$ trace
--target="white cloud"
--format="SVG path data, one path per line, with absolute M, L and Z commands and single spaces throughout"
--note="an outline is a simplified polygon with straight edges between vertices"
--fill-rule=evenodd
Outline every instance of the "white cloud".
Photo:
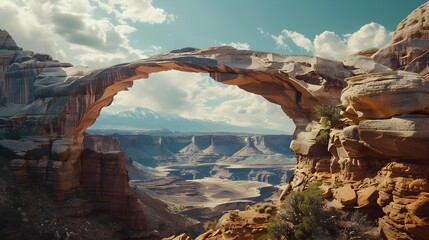
M 289 40 L 298 47 L 317 56 L 334 59 L 338 59 L 365 49 L 372 48 L 383 48 L 391 39 L 393 32 L 389 32 L 385 27 L 377 23 L 371 22 L 363 26 L 357 31 L 353 33 L 348 33 L 341 36 L 334 32 L 330 31 L 325 31 L 315 36 L 313 40 L 312 40 L 300 33 L 284 29 L 279 35 L 275 35 L 264 32 L 260 27 L 258 30 L 261 34 L 270 36 L 275 42 L 278 47 L 288 48 L 287 40 Z
M 324 31 L 322 34 L 316 35 L 313 41 L 313 51 L 315 55 L 327 58 L 336 59 L 343 57 L 352 53 L 346 44 L 346 40 L 339 37 L 336 33 L 329 31 Z
M 173 14 L 169 14 L 163 9 L 153 6 L 152 0 L 98 0 L 98 5 L 109 13 L 113 13 L 119 20 L 123 21 L 130 20 L 133 22 L 137 22 L 154 24 L 158 24 L 166 22 L 173 22 L 176 18 Z
M 284 36 L 290 38 L 296 45 L 306 50 L 308 52 L 313 50 L 312 42 L 302 34 L 294 31 L 284 30 L 282 31 L 283 35 Z
M 83 64 L 91 66 L 106 66 L 145 57 L 150 54 L 158 53 L 162 48 L 158 46 L 151 46 L 144 50 L 131 47 L 129 40 L 129 35 L 138 29 L 128 24 L 125 20 L 153 23 L 159 23 L 166 22 L 171 17 L 162 9 L 153 6 L 151 1 L 113 1 L 111 5 L 119 11 L 118 19 L 111 19 L 103 17 L 96 17 L 95 10 L 98 6 L 95 0 L 78 0 L 74 1 L 60 0 L 34 0 L 20 1 L 2 0 L 0 4 L 0 29 L 5 29 L 10 33 L 20 47 L 37 52 L 51 54 L 54 58 L 64 61 L 69 61 L 75 64 Z M 130 19 L 133 12 L 137 15 L 137 19 Z M 135 9 L 141 8 L 140 13 Z
M 285 39 L 289 38 L 290 39 L 299 47 L 300 47 L 304 49 L 308 52 L 312 51 L 313 49 L 313 45 L 311 41 L 303 35 L 300 33 L 293 31 L 291 31 L 284 29 L 281 34 L 277 36 L 273 35 L 269 35 L 273 38 L 277 45 L 284 48 L 288 48 L 288 46 L 285 42 Z
M 391 39 L 393 35 L 393 32 L 388 32 L 385 27 L 379 24 L 373 22 L 363 26 L 356 32 L 350 35 L 350 36 L 347 40 L 347 44 L 350 50 L 354 52 L 361 51 L 359 50 L 366 49 L 376 47 L 380 48 L 386 45 Z
M 35 15 L 30 13 L 27 8 L 17 6 L 14 1 L 2 0 L 0 3 L 0 28 L 8 31 L 16 41 L 17 45 L 26 49 L 41 53 L 47 53 L 53 55 L 62 47 L 59 43 L 61 39 L 58 35 L 53 34 L 51 30 L 46 28 L 43 24 L 39 22 Z
M 128 91 L 121 92 L 116 96 L 112 105 L 102 111 L 118 111 L 138 106 L 145 107 L 158 111 L 168 112 L 172 112 L 188 118 L 207 119 L 215 121 L 222 121 L 237 125 L 269 128 L 282 130 L 293 132 L 295 127 L 291 120 L 286 117 L 279 106 L 270 103 L 260 96 L 246 92 L 235 86 L 226 85 L 219 83 L 212 79 L 206 74 L 201 74 L 173 71 L 152 74 L 149 78 L 134 82 L 134 86 Z
M 239 50 L 248 50 L 250 49 L 250 45 L 248 43 L 236 42 L 231 42 L 229 43 L 221 43 L 222 46 L 230 46 L 235 48 Z

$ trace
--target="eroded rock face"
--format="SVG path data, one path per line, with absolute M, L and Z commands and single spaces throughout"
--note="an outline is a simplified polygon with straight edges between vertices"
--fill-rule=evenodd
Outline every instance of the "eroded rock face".
M 226 84 L 235 85 L 247 91 L 261 95 L 269 101 L 280 105 L 285 112 L 301 128 L 316 118 L 312 110 L 315 104 L 338 104 L 341 90 L 345 85 L 344 79 L 354 74 L 340 62 L 315 57 L 282 55 L 278 54 L 239 50 L 229 47 L 217 47 L 205 49 L 184 49 L 163 54 L 146 59 L 102 69 L 93 69 L 59 62 L 46 55 L 24 51 L 17 47 L 6 32 L 2 30 L 0 40 L 3 47 L 0 51 L 0 146 L 7 150 L 12 161 L 10 165 L 18 182 L 25 182 L 39 176 L 39 180 L 51 183 L 57 200 L 63 200 L 78 187 L 82 186 L 87 194 L 96 200 L 105 203 L 100 209 L 114 214 L 125 220 L 131 228 L 140 231 L 145 226 L 137 224 L 139 205 L 128 191 L 128 179 L 120 163 L 123 159 L 118 156 L 90 154 L 83 152 L 83 139 L 85 130 L 96 120 L 101 109 L 111 103 L 115 94 L 132 86 L 133 80 L 148 78 L 149 74 L 161 71 L 176 70 L 191 72 L 207 72 L 215 80 Z M 259 148 L 270 151 L 263 139 L 249 139 L 235 158 L 240 159 L 250 151 Z M 222 150 L 216 139 L 209 139 L 207 146 L 199 150 L 210 156 Z M 201 147 L 200 139 L 195 141 L 195 147 Z M 106 150 L 94 145 L 92 149 Z
M 137 231 L 145 231 L 147 224 L 147 219 L 145 219 L 137 197 L 131 194 L 128 183 L 128 177 L 125 165 L 125 153 L 117 151 L 102 153 L 96 152 L 89 150 L 85 150 L 82 154 L 81 179 L 82 187 L 86 194 L 92 197 L 95 201 L 94 206 L 97 209 L 109 212 L 127 222 L 128 227 Z
M 426 3 L 413 11 L 409 16 L 400 22 L 392 38 L 392 42 L 385 48 L 377 52 L 373 57 L 377 61 L 395 70 L 404 70 L 424 74 L 428 73 L 427 63 L 429 59 L 428 47 L 429 45 L 429 5 Z
M 405 159 L 417 159 L 424 161 L 429 158 L 429 115 L 415 114 L 411 115 L 403 115 L 389 119 L 371 120 L 362 121 L 359 125 L 359 133 L 366 146 L 381 154 L 390 158 Z
M 346 79 L 348 85 L 343 91 L 341 97 L 342 104 L 345 108 L 344 114 L 347 118 L 355 123 L 367 119 L 381 119 L 390 118 L 394 116 L 410 113 L 418 113 L 429 114 L 429 81 L 419 75 L 406 72 L 399 72 L 395 74 L 388 73 L 360 75 Z
M 269 101 L 279 105 L 297 126 L 291 147 L 297 155 L 296 175 L 290 185 L 295 189 L 301 189 L 311 182 L 320 182 L 325 190 L 325 196 L 349 208 L 365 208 L 376 204 L 386 214 L 379 220 L 382 237 L 389 239 L 426 239 L 428 226 L 428 177 L 426 160 L 429 156 L 428 128 L 429 106 L 428 63 L 429 37 L 428 16 L 429 4 L 425 3 L 400 23 L 391 43 L 370 57 L 371 50 L 345 58 L 341 62 L 306 56 L 291 56 L 222 47 L 202 49 L 187 48 L 103 69 L 94 69 L 73 66 L 53 60 L 50 56 L 20 50 L 5 31 L 0 31 L 0 139 L 0 145 L 10 158 L 10 165 L 17 181 L 24 182 L 36 176 L 43 176 L 42 181 L 51 182 L 57 199 L 64 199 L 68 193 L 82 185 L 95 200 L 107 201 L 103 208 L 127 220 L 132 227 L 140 231 L 144 226 L 138 224 L 139 205 L 128 192 L 127 176 L 121 164 L 122 157 L 82 153 L 83 134 L 99 115 L 100 110 L 111 103 L 115 94 L 132 86 L 132 81 L 148 78 L 151 73 L 172 70 L 209 73 L 214 80 L 227 84 L 236 85 L 242 89 L 262 96 Z M 313 112 L 314 105 L 339 105 L 340 99 L 346 123 L 344 128 L 331 129 L 326 142 L 315 140 L 325 128 L 310 122 L 318 119 Z M 202 139 L 195 139 L 186 151 L 199 150 L 203 144 L 209 155 L 217 152 L 215 145 Z M 264 145 L 256 139 L 249 139 L 245 151 L 253 151 L 257 145 Z
M 401 22 L 393 38 L 393 42 L 370 58 L 368 53 L 357 54 L 342 59 L 344 65 L 356 75 L 346 78 L 347 86 L 341 93 L 342 112 L 346 125 L 342 128 L 331 128 L 328 143 L 323 145 L 315 139 L 320 133 L 321 126 L 317 124 L 308 125 L 306 131 L 296 133 L 295 138 L 290 147 L 296 152 L 298 161 L 292 186 L 296 190 L 302 189 L 305 184 L 316 182 L 321 183 L 327 199 L 332 200 L 332 205 L 341 208 L 357 208 L 366 211 L 370 209 L 376 211 L 383 210 L 384 216 L 379 219 L 381 237 L 388 239 L 427 239 L 429 214 L 427 210 L 429 177 L 427 160 L 429 156 L 428 128 L 429 118 L 429 94 L 427 76 L 428 28 L 427 24 L 429 4 L 425 4 Z M 325 150 L 330 152 L 326 155 Z

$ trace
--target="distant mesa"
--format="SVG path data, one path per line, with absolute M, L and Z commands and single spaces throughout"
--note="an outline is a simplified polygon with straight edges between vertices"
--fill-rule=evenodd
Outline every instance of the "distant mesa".
M 112 136 L 87 135 L 84 142 L 86 147 L 91 149 L 96 148 L 101 149 L 101 142 L 105 142 L 104 146 L 112 146 L 111 150 L 120 149 L 125 152 L 127 157 L 145 166 L 153 167 L 170 164 L 201 163 L 254 164 L 258 165 L 281 164 L 285 164 L 294 162 L 294 154 L 289 150 L 289 146 L 292 139 L 292 135 L 258 135 L 248 136 L 226 135 L 184 135 L 162 136 L 155 136 L 144 134 L 116 134 Z

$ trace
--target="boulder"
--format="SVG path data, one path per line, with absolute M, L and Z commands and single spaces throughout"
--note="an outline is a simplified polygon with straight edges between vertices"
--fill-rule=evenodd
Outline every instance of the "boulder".
M 19 49 L 14 40 L 7 31 L 3 30 L 0 29 L 0 49 L 14 50 Z
M 390 119 L 374 120 L 366 120 L 359 123 L 359 133 L 360 137 L 366 146 L 382 155 L 402 159 L 427 159 L 429 156 L 428 146 L 429 146 L 429 115 L 407 115 L 396 117 Z
M 358 195 L 357 201 L 358 207 L 363 207 L 377 202 L 378 196 L 378 191 L 376 186 L 371 186 L 357 191 L 357 197 Z
M 316 136 L 324 129 L 320 126 L 317 125 L 307 131 L 301 131 L 295 134 L 295 139 L 291 141 L 290 149 L 297 154 L 308 156 L 325 156 L 329 155 L 328 148 L 327 150 L 327 145 L 321 142 L 316 141 Z
M 346 79 L 348 85 L 343 91 L 341 97 L 342 104 L 345 109 L 343 113 L 351 122 L 357 123 L 360 121 L 368 119 L 384 119 L 399 115 L 411 113 L 418 113 L 429 114 L 429 82 L 419 75 L 406 72 L 400 72 L 397 74 L 369 74 L 356 76 Z
M 342 205 L 347 206 L 352 206 L 356 204 L 357 197 L 356 194 L 355 190 L 350 186 L 352 185 L 345 185 L 345 186 L 335 189 L 333 189 L 333 197 L 341 203 Z

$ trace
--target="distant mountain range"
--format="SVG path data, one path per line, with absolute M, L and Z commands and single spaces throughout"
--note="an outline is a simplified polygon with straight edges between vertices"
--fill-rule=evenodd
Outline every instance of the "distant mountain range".
M 158 112 L 145 108 L 137 107 L 130 110 L 121 111 L 116 113 L 110 112 L 103 112 L 94 124 L 89 130 L 101 130 L 138 131 L 146 131 L 166 129 L 173 131 L 188 132 L 200 132 L 204 133 L 221 132 L 246 133 L 265 134 L 288 134 L 288 132 L 264 128 L 237 126 L 223 122 L 206 120 L 192 119 L 185 118 L 173 113 Z

